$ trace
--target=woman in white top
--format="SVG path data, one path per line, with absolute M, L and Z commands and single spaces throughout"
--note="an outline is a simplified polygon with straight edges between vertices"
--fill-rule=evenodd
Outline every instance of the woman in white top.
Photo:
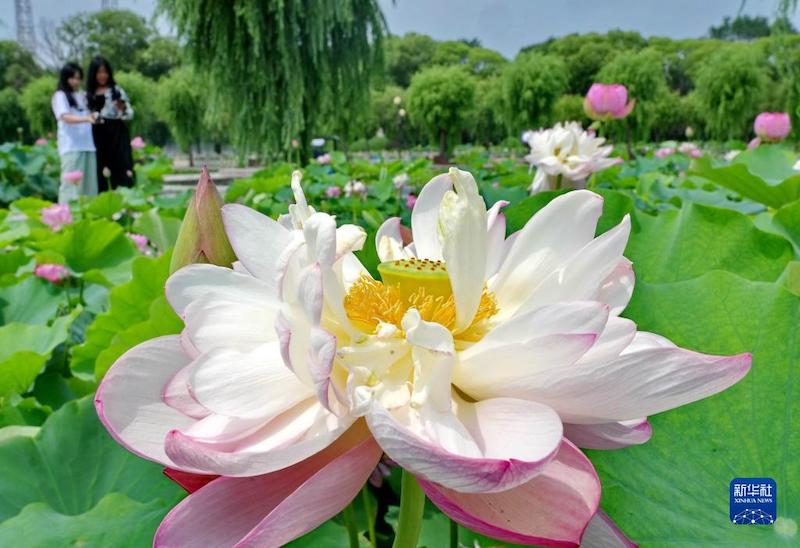
M 52 109 L 58 124 L 57 139 L 61 165 L 61 180 L 58 199 L 59 203 L 67 203 L 82 195 L 95 196 L 98 190 L 96 169 L 95 146 L 93 141 L 92 128 L 95 118 L 88 109 L 85 95 L 79 91 L 83 75 L 81 68 L 73 63 L 68 63 L 61 70 L 57 89 L 52 98 Z

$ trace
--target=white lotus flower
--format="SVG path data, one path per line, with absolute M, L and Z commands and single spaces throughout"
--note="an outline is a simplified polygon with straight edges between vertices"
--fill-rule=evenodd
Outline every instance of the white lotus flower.
M 620 162 L 619 158 L 608 158 L 613 150 L 613 145 L 603 146 L 605 139 L 597 137 L 584 130 L 578 122 L 568 122 L 563 124 L 558 122 L 553 128 L 531 132 L 526 132 L 527 142 L 532 150 L 526 158 L 537 171 L 531 186 L 531 194 L 564 187 L 573 188 L 585 188 L 586 178 L 593 173 L 607 168 Z
M 192 264 L 173 275 L 166 285 L 168 299 L 187 324 L 183 334 L 145 342 L 119 358 L 96 393 L 98 415 L 115 437 L 135 452 L 199 480 L 193 473 L 223 475 L 182 501 L 164 520 L 155 539 L 156 546 L 233 545 L 281 545 L 337 514 L 357 493 L 384 453 L 416 476 L 431 501 L 460 524 L 493 537 L 518 544 L 578 545 L 585 530 L 603 533 L 613 530 L 597 511 L 601 484 L 590 462 L 577 447 L 614 448 L 647 442 L 651 433 L 647 416 L 714 394 L 737 382 L 750 368 L 750 355 L 710 356 L 683 349 L 619 316 L 632 294 L 634 274 L 623 254 L 630 229 L 629 218 L 595 239 L 603 198 L 585 190 L 570 192 L 551 201 L 507 240 L 501 202 L 487 210 L 471 174 L 454 169 L 425 185 L 412 213 L 413 244 L 403 247 L 399 219 L 387 220 L 376 235 L 382 280 L 375 280 L 352 253 L 362 247 L 366 233 L 353 224 L 337 227 L 334 218 L 307 205 L 296 174 L 292 183 L 296 202 L 278 222 L 236 203 L 222 208 L 226 232 L 241 263 L 234 269 Z

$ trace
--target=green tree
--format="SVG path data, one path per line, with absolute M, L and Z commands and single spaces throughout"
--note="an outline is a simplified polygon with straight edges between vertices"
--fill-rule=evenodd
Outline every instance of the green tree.
M 508 64 L 508 60 L 499 53 L 493 50 L 481 47 L 474 47 L 469 52 L 467 56 L 467 63 L 472 73 L 479 77 L 490 77 L 495 76 L 501 73 L 504 67 Z
M 304 159 L 308 156 L 311 137 L 328 121 L 350 133 L 349 121 L 368 111 L 370 76 L 383 65 L 382 51 L 385 22 L 376 0 L 344 0 L 337 2 L 318 0 L 289 0 L 269 5 L 248 0 L 234 0 L 227 2 L 209 2 L 205 0 L 163 0 L 160 4 L 186 42 L 186 51 L 206 82 L 212 100 L 227 106 L 234 115 L 231 125 L 232 138 L 242 152 L 249 150 L 269 151 L 290 149 L 292 139 L 299 139 Z
M 26 137 L 29 133 L 27 120 L 23 109 L 20 103 L 19 93 L 11 87 L 0 90 L 0 142 L 11 141 Z
M 173 72 L 159 82 L 159 93 L 156 107 L 160 118 L 165 121 L 175 141 L 182 150 L 189 153 L 190 163 L 192 162 L 191 146 L 201 142 L 204 130 L 205 98 L 202 87 L 190 68 L 181 68 Z
M 22 91 L 20 98 L 20 103 L 25 113 L 31 131 L 34 135 L 43 136 L 56 131 L 56 121 L 52 112 L 51 103 L 52 97 L 56 89 L 57 81 L 54 76 L 42 76 L 28 83 Z
M 760 110 L 759 99 L 764 96 L 768 82 L 766 71 L 761 58 L 752 48 L 745 46 L 731 46 L 720 49 L 711 55 L 699 69 L 696 90 L 710 137 L 721 140 L 736 138 L 746 138 L 750 133 L 754 117 Z
M 750 40 L 761 37 L 769 36 L 771 28 L 768 19 L 762 16 L 740 15 L 732 19 L 728 16 L 724 17 L 722 24 L 718 26 L 712 26 L 709 30 L 709 37 L 724 40 Z
M 55 31 L 55 39 L 51 49 L 55 50 L 52 54 L 58 57 L 60 64 L 67 60 L 76 60 L 85 66 L 93 56 L 101 54 L 107 58 L 115 68 L 131 70 L 137 66 L 137 59 L 139 52 L 147 48 L 148 41 L 153 32 L 144 18 L 130 11 L 124 10 L 102 10 L 97 12 L 76 14 L 66 19 Z
M 444 160 L 455 145 L 472 117 L 471 111 L 475 96 L 475 80 L 465 67 L 457 65 L 446 67 L 431 67 L 415 74 L 408 92 L 408 110 L 412 121 L 422 129 L 432 141 L 438 141 L 440 159 Z
M 115 74 L 116 81 L 127 93 L 134 111 L 134 118 L 128 123 L 131 136 L 140 135 L 144 137 L 146 141 L 156 144 L 162 144 L 166 141 L 169 132 L 163 122 L 157 117 L 155 106 L 159 91 L 159 84 L 137 72 L 120 72 Z
M 437 44 L 431 63 L 435 65 L 463 65 L 467 64 L 470 52 L 473 48 L 462 41 L 444 41 Z
M 38 65 L 31 53 L 14 41 L 4 40 L 0 42 L 0 89 L 7 87 L 13 87 L 16 91 L 20 91 L 27 83 L 42 74 L 42 70 Z
M 650 135 L 656 103 L 668 93 L 668 88 L 662 62 L 662 57 L 658 51 L 652 48 L 647 48 L 639 51 L 627 51 L 619 53 L 613 60 L 603 67 L 596 77 L 598 81 L 604 83 L 617 83 L 625 85 L 628 90 L 629 98 L 636 98 L 636 106 L 630 116 L 625 121 L 612 123 L 611 129 L 617 139 L 621 137 L 621 125 L 630 124 L 634 139 L 641 140 L 647 140 Z
M 181 49 L 179 43 L 174 38 L 168 37 L 156 37 L 149 42 L 146 48 L 138 52 L 136 62 L 136 66 L 139 72 L 152 79 L 157 80 L 181 64 Z
M 502 105 L 503 101 L 503 79 L 499 76 L 482 78 L 477 82 L 475 98 L 474 141 L 486 145 L 497 144 L 504 140 L 507 135 Z
M 575 121 L 579 122 L 585 127 L 589 122 L 583 109 L 584 95 L 571 95 L 567 94 L 562 96 L 557 99 L 553 107 L 552 122 L 562 122 Z
M 387 39 L 385 55 L 386 65 L 386 74 L 394 84 L 406 88 L 410 83 L 412 76 L 421 69 L 430 65 L 437 46 L 437 42 L 429 36 L 415 33 L 407 33 L 401 37 L 397 36 L 392 36 Z
M 406 120 L 399 114 L 401 109 L 407 108 L 407 91 L 398 86 L 390 85 L 381 90 L 372 90 L 370 116 L 364 132 L 361 137 L 367 139 L 372 138 L 378 131 L 382 129 L 390 145 L 399 146 L 406 143 L 409 137 L 406 125 Z
M 567 68 L 563 61 L 558 57 L 536 53 L 522 53 L 504 69 L 503 76 L 503 101 L 507 128 L 514 135 L 520 134 L 523 130 L 542 125 L 549 121 L 555 101 L 566 91 L 568 78 Z

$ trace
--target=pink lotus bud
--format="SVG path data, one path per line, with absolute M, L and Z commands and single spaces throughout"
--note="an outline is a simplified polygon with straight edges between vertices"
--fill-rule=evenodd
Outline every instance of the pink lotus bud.
M 365 196 L 367 193 L 367 189 L 366 185 L 362 182 L 358 180 L 348 181 L 345 185 L 344 190 L 345 196 L 349 197 L 354 196 Z
M 322 165 L 326 165 L 330 163 L 331 159 L 331 158 L 330 154 L 326 153 L 319 156 L 318 156 L 316 160 L 318 164 Z
M 674 154 L 675 153 L 675 149 L 671 147 L 663 147 L 658 149 L 654 152 L 654 156 L 658 158 L 664 158 Z
M 207 167 L 204 166 L 193 198 L 191 199 L 182 223 L 170 263 L 170 272 L 174 272 L 186 265 L 196 263 L 207 263 L 229 267 L 237 259 L 224 230 L 221 210 L 224 202 L 211 179 Z
M 141 136 L 136 136 L 131 140 L 130 144 L 132 148 L 136 150 L 140 150 L 144 148 L 145 146 L 145 142 Z
M 35 266 L 34 275 L 55 284 L 60 282 L 64 279 L 68 277 L 68 271 L 64 266 L 59 264 L 46 263 Z
M 341 188 L 337 186 L 333 185 L 326 188 L 325 193 L 326 197 L 331 198 L 338 198 L 341 196 L 342 192 Z
M 621 84 L 603 84 L 595 83 L 590 88 L 584 100 L 584 110 L 589 117 L 595 120 L 619 119 L 627 117 L 633 109 L 635 104 L 635 98 L 628 102 L 628 92 L 626 87 Z
M 127 233 L 128 237 L 132 240 L 142 254 L 149 254 L 150 252 L 148 245 L 148 238 L 142 234 L 132 233 Z
M 761 139 L 758 137 L 756 137 L 749 142 L 746 149 L 751 150 L 757 148 L 761 143 Z
M 393 177 L 392 182 L 393 180 L 393 185 L 396 189 L 401 190 L 405 189 L 408 185 L 410 179 L 407 173 L 402 173 Z
M 409 194 L 406 198 L 406 207 L 409 209 L 413 209 L 417 200 L 417 197 L 413 194 Z
M 786 138 L 791 131 L 791 122 L 789 114 L 785 112 L 763 112 L 756 117 L 754 124 L 754 130 L 756 134 L 762 141 L 771 142 L 779 142 Z
M 71 171 L 63 174 L 63 179 L 68 182 L 75 183 L 75 184 L 80 183 L 83 177 L 83 171 Z
M 64 226 L 72 222 L 73 220 L 69 206 L 66 204 L 54 204 L 54 205 L 41 209 L 41 221 L 48 226 L 54 231 L 58 231 Z
M 42 137 L 41 137 L 37 139 L 36 140 L 34 144 L 37 146 L 45 146 L 48 144 L 48 140 L 46 138 Z

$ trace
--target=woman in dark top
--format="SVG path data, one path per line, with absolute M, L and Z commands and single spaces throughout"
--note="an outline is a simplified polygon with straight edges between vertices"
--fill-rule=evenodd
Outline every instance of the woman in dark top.
M 131 187 L 134 182 L 132 150 L 130 144 L 130 137 L 126 122 L 133 118 L 133 110 L 127 95 L 123 89 L 116 84 L 110 64 L 103 56 L 96 56 L 90 63 L 87 78 L 87 94 L 90 109 L 98 115 L 97 123 L 93 127 L 93 135 L 97 153 L 97 177 L 100 191 L 108 190 L 121 186 Z

